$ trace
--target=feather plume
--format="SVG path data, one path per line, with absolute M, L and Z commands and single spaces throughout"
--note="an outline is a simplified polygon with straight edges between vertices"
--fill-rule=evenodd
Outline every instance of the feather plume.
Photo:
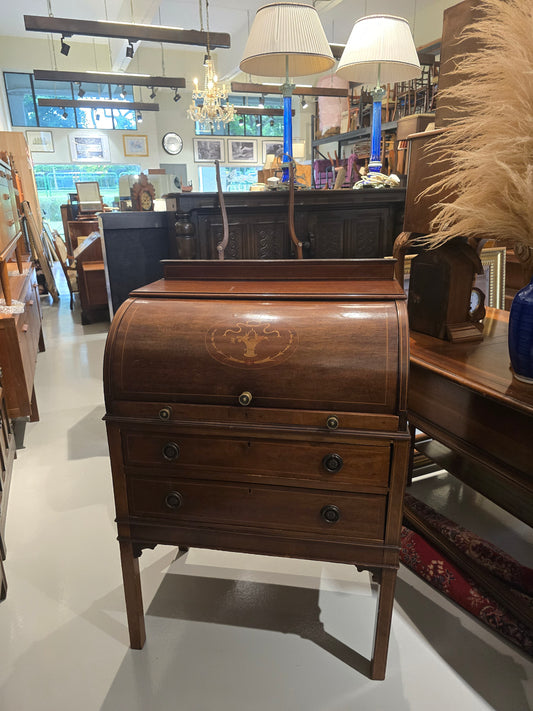
M 431 148 L 431 160 L 436 162 L 445 157 L 452 162 L 452 170 L 439 176 L 435 184 L 425 190 L 423 195 L 441 191 L 456 196 L 451 203 L 437 203 L 438 211 L 431 224 L 432 233 L 421 240 L 426 246 L 435 247 L 456 236 L 497 239 L 511 245 L 518 243 L 533 247 L 533 0 L 481 0 L 482 18 L 464 30 L 462 36 L 476 39 L 483 47 L 480 51 L 463 56 L 453 73 L 462 76 L 457 84 L 442 92 L 448 103 L 466 108 L 466 115 L 453 119 Z

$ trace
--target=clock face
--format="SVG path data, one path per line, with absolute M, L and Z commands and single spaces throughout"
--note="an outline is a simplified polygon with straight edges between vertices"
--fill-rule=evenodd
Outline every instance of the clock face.
M 163 138 L 162 143 L 164 149 L 168 154 L 173 155 L 178 155 L 181 151 L 183 147 L 183 140 L 177 133 L 173 132 L 167 132 Z
M 146 211 L 151 210 L 153 206 L 153 202 L 152 197 L 150 193 L 146 191 L 142 191 L 140 194 L 140 206 L 141 210 Z

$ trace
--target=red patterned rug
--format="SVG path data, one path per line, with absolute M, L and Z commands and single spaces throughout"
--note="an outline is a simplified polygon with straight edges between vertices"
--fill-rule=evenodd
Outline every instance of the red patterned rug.
M 533 629 L 515 617 L 500 603 L 491 598 L 489 594 L 420 534 L 404 525 L 402 529 L 401 562 L 434 587 L 529 655 L 533 656 Z M 526 609 L 533 610 L 533 569 L 525 567 L 501 550 L 443 516 L 409 494 L 406 494 L 405 505 L 440 535 L 452 543 L 462 553 L 507 586 L 522 602 Z

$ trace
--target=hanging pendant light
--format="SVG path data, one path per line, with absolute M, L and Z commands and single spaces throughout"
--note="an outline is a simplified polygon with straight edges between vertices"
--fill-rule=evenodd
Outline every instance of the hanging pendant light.
M 228 100 L 228 87 L 224 84 L 219 84 L 213 61 L 210 54 L 208 0 L 205 0 L 206 16 L 207 51 L 204 57 L 204 84 L 203 89 L 199 88 L 198 78 L 194 78 L 194 86 L 191 103 L 188 110 L 188 117 L 193 120 L 212 127 L 231 122 L 235 115 L 235 108 Z M 203 32 L 202 13 L 202 0 L 199 0 L 199 11 Z

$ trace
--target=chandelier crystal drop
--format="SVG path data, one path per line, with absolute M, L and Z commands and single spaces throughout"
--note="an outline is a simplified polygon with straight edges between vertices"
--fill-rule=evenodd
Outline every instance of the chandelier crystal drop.
M 192 95 L 192 101 L 188 110 L 188 115 L 190 119 L 212 126 L 217 125 L 217 127 L 222 123 L 227 123 L 232 121 L 235 115 L 235 107 L 228 100 L 228 91 L 225 84 L 219 84 L 214 67 L 213 61 L 209 56 L 205 61 L 204 89 L 199 89 L 198 80 L 194 78 L 194 87 Z
M 220 127 L 220 124 L 225 124 L 231 122 L 235 115 L 235 108 L 228 100 L 228 90 L 225 84 L 218 84 L 218 78 L 215 72 L 214 64 L 210 54 L 209 37 L 209 0 L 205 0 L 207 40 L 206 54 L 204 58 L 204 89 L 199 89 L 197 77 L 193 80 L 194 84 L 191 103 L 188 110 L 188 118 L 211 127 Z M 203 31 L 202 0 L 199 0 L 199 10 L 201 27 Z

